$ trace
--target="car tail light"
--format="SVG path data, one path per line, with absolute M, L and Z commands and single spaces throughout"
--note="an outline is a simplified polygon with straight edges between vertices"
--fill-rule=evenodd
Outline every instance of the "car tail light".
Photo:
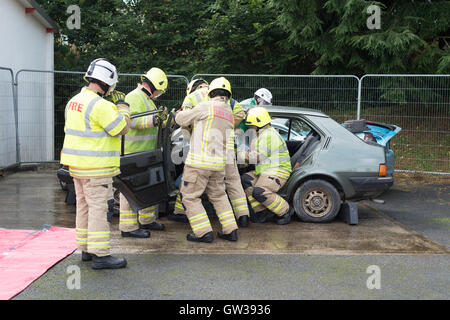
M 380 164 L 379 167 L 379 176 L 381 177 L 385 177 L 387 174 L 387 165 L 385 164 Z
M 365 133 L 364 137 L 364 141 L 371 141 L 377 143 L 377 141 L 375 137 L 371 134 Z

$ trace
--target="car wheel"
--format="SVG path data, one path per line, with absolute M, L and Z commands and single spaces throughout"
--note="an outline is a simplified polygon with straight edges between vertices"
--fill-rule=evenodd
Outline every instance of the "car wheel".
M 335 187 L 327 181 L 318 179 L 306 181 L 296 191 L 294 195 L 293 202 L 296 213 L 300 220 L 307 222 L 330 222 L 335 218 L 339 211 L 341 204 L 341 199 L 339 194 Z

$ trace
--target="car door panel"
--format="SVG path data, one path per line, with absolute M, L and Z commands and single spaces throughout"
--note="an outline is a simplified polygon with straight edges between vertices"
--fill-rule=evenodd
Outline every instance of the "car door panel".
M 134 211 L 149 207 L 168 200 L 168 196 L 170 192 L 171 184 L 167 178 L 167 161 L 164 149 L 166 134 L 164 134 L 165 129 L 158 131 L 158 144 L 156 149 L 152 150 L 122 155 L 120 162 L 120 168 L 121 172 L 119 176 L 114 177 L 114 184 L 125 197 Z M 140 115 L 148 115 L 149 111 Z

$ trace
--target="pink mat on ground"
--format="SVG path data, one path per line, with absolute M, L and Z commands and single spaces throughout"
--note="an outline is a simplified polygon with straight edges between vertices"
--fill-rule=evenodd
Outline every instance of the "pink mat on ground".
M 10 299 L 22 291 L 55 264 L 76 250 L 75 234 L 75 229 L 52 227 L 48 229 L 44 226 L 41 230 L 22 230 L 0 229 L 0 300 Z

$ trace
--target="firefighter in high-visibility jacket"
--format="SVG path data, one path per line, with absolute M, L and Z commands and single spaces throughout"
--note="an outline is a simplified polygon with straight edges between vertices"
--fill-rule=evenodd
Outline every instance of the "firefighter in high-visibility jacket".
M 223 230 L 218 232 L 218 237 L 231 241 L 237 241 L 237 225 L 231 205 L 226 194 L 224 181 L 225 177 L 225 169 L 230 148 L 234 152 L 234 142 L 231 133 L 234 129 L 232 112 L 228 102 L 231 95 L 231 88 L 228 80 L 222 77 L 212 81 L 209 87 L 210 101 L 200 103 L 195 108 L 179 112 L 174 120 L 182 127 L 193 126 L 190 142 L 190 149 L 186 159 L 181 185 L 182 201 L 193 232 L 187 235 L 187 241 L 213 242 L 213 231 L 207 213 L 201 202 L 201 196 L 205 191 L 210 201 L 213 205 Z
M 114 104 L 102 98 L 109 95 L 113 92 L 118 81 L 118 74 L 116 68 L 105 59 L 96 59 L 90 65 L 84 77 L 89 84 L 69 101 L 65 110 L 65 135 L 63 147 L 61 153 L 61 164 L 67 165 L 74 182 L 76 197 L 76 240 L 77 246 L 82 252 L 82 261 L 92 261 L 92 268 L 97 269 L 110 268 L 114 269 L 125 267 L 127 262 L 122 258 L 117 258 L 110 255 L 110 227 L 107 221 L 108 201 L 113 198 L 112 183 L 112 177 L 120 174 L 120 152 L 121 144 L 119 136 L 126 134 L 130 127 L 129 108 L 125 102 L 112 95 Z
M 137 88 L 126 95 L 125 101 L 130 105 L 130 115 L 156 110 L 157 108 L 153 100 L 167 91 L 168 81 L 166 74 L 160 69 L 154 67 L 141 76 L 141 84 L 138 84 Z M 162 114 L 150 115 L 136 118 L 131 121 L 131 127 L 129 131 L 125 136 L 124 153 L 127 154 L 157 149 L 158 127 L 163 127 L 167 118 L 167 109 Z M 142 209 L 137 212 L 133 211 L 123 194 L 120 194 L 120 210 L 119 227 L 122 237 L 146 238 L 150 237 L 150 232 L 145 230 L 164 230 L 166 226 L 155 221 L 157 214 L 157 205 L 148 208 Z
M 226 191 L 231 202 L 235 216 L 240 227 L 248 227 L 249 211 L 245 194 L 241 182 L 240 177 L 233 152 L 232 158 L 230 155 L 230 163 L 227 163 L 225 168 L 226 174 L 225 182 L 226 186 Z M 201 102 L 207 101 L 209 100 L 208 91 L 209 91 L 207 82 L 203 79 L 196 79 L 191 82 L 188 87 L 189 94 L 185 98 L 181 109 L 184 110 L 193 108 Z M 182 194 L 178 193 L 176 200 L 173 215 L 169 215 L 169 219 L 177 221 L 184 221 L 185 211 L 182 201 Z M 245 118 L 245 113 L 239 103 L 235 100 L 231 98 L 230 101 L 230 106 L 232 107 L 233 119 L 234 126 Z
M 255 130 L 255 138 L 251 141 L 250 150 L 238 150 L 238 161 L 241 163 L 245 161 L 251 164 L 255 164 L 255 170 L 247 173 L 243 174 L 241 178 L 244 189 L 254 213 L 251 217 L 253 222 L 259 222 L 274 221 L 278 224 L 285 224 L 289 223 L 294 212 L 294 210 L 287 201 L 276 193 L 281 189 L 288 179 L 292 171 L 289 153 L 285 141 L 274 128 L 270 125 L 271 119 L 269 113 L 264 107 L 254 107 L 248 111 L 246 118 L 246 125 L 249 126 L 249 130 Z

